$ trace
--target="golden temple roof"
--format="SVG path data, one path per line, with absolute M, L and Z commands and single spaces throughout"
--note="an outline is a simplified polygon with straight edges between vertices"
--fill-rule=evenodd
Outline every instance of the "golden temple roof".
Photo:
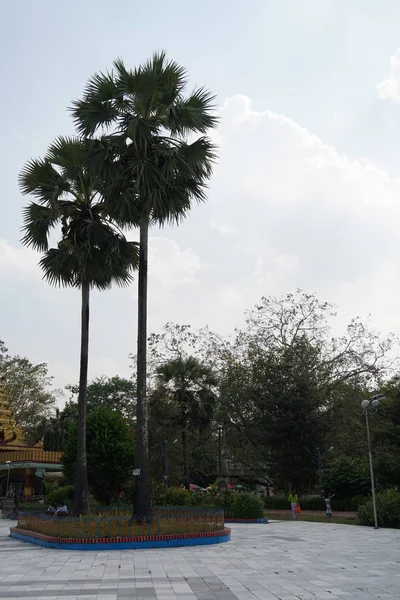
M 21 426 L 16 423 L 15 417 L 11 410 L 3 383 L 0 380 L 0 450 L 19 448 L 33 448 L 37 451 L 43 451 L 43 443 L 41 440 L 36 444 L 30 444 L 25 441 L 23 432 Z

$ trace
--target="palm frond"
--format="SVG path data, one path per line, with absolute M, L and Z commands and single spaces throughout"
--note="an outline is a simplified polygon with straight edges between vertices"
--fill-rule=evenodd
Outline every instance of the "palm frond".
M 80 167 L 82 170 L 82 165 L 84 158 L 84 149 L 83 142 L 78 137 L 66 136 L 58 136 L 50 145 L 46 157 L 49 163 L 63 168 Z
M 70 185 L 53 166 L 49 160 L 45 159 L 43 160 L 40 159 L 28 161 L 19 174 L 19 185 L 20 189 L 23 194 L 32 194 L 42 203 L 46 203 L 53 206 L 57 203 L 58 199 L 66 193 L 70 191 Z
M 204 133 L 209 129 L 216 127 L 219 121 L 218 117 L 212 114 L 216 107 L 215 102 L 216 97 L 204 88 L 199 88 L 193 92 L 193 94 L 186 99 L 182 99 L 171 106 L 166 116 L 165 125 L 170 129 L 173 134 L 184 135 L 194 132 Z
M 57 248 L 49 249 L 44 255 L 39 262 L 39 264 L 43 271 L 45 280 L 52 285 L 66 287 L 78 287 L 78 283 L 75 276 L 76 266 L 76 260 L 72 253 L 66 251 L 65 247 L 61 247 Z
M 116 97 L 117 89 L 114 76 L 112 72 L 97 72 L 88 80 L 83 94 L 88 98 L 96 97 L 102 102 L 112 101 Z
M 50 230 L 53 228 L 57 220 L 52 209 L 33 202 L 23 209 L 23 225 L 22 229 L 23 235 L 21 242 L 25 245 L 39 251 L 46 251 L 48 248 L 48 238 Z
M 110 126 L 118 117 L 119 112 L 112 101 L 103 101 L 94 96 L 90 96 L 82 100 L 74 101 L 70 109 L 75 127 L 79 134 L 85 136 L 90 136 L 95 134 L 98 129 L 106 128 Z

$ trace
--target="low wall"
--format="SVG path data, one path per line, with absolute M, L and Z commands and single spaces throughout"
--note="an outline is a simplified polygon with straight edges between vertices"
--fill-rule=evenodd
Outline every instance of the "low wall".
M 84 539 L 80 538 L 58 538 L 24 530 L 17 527 L 13 527 L 9 529 L 11 537 L 26 542 L 38 545 L 44 547 L 57 549 L 94 551 L 105 550 L 142 549 L 201 545 L 222 543 L 230 541 L 231 537 L 231 531 L 228 527 L 220 531 L 196 533 L 161 535 L 113 538 L 88 538 Z

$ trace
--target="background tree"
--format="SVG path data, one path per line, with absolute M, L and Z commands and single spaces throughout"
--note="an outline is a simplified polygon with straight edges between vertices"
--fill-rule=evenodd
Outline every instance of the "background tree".
M 0 376 L 3 380 L 8 400 L 17 422 L 22 428 L 28 440 L 35 439 L 37 428 L 43 420 L 52 414 L 59 392 L 52 389 L 52 378 L 49 374 L 47 364 L 43 363 L 35 365 L 26 358 L 19 356 L 10 356 L 5 345 L 1 342 L 0 349 Z
M 157 368 L 157 379 L 160 389 L 165 393 L 166 407 L 170 418 L 176 422 L 180 429 L 182 448 L 182 460 L 183 480 L 186 488 L 189 489 L 189 479 L 188 458 L 187 437 L 188 431 L 202 430 L 212 422 L 216 398 L 215 391 L 217 381 L 211 369 L 192 357 L 185 358 L 178 358 L 162 365 Z
M 66 444 L 70 428 L 78 422 L 79 409 L 77 403 L 75 402 L 68 401 L 62 410 L 56 408 L 55 415 L 43 420 L 37 429 L 36 439 L 43 439 L 45 451 L 64 451 Z
M 130 479 L 134 455 L 134 442 L 133 433 L 126 420 L 117 412 L 105 405 L 87 413 L 88 479 L 90 488 L 96 499 L 102 503 L 109 504 L 113 498 L 117 499 L 123 486 Z M 78 434 L 77 422 L 75 422 L 70 429 L 65 450 L 62 456 L 62 462 L 65 475 L 70 481 L 74 481 L 76 469 L 76 449 Z
M 88 384 L 87 391 L 87 401 L 88 409 L 96 409 L 102 406 L 107 406 L 121 413 L 124 417 L 132 422 L 134 420 L 136 409 L 136 386 L 133 380 L 120 377 L 116 375 L 112 377 L 105 376 L 95 379 Z M 71 400 L 74 401 L 78 395 L 79 391 L 79 386 L 69 385 L 67 388 L 71 394 Z
M 139 226 L 140 244 L 138 295 L 137 385 L 136 465 L 142 471 L 137 483 L 136 513 L 140 515 L 148 514 L 151 509 L 151 497 L 148 444 L 147 387 L 147 302 L 148 232 L 150 224 L 162 225 L 167 222 L 178 222 L 190 212 L 192 201 L 205 201 L 205 186 L 212 173 L 212 167 L 215 156 L 213 146 L 204 133 L 216 125 L 217 120 L 213 113 L 213 98 L 207 90 L 200 88 L 187 97 L 183 96 L 187 78 L 186 70 L 175 62 L 166 60 L 165 52 L 160 52 L 134 70 L 127 69 L 121 60 L 115 60 L 113 72 L 95 74 L 88 82 L 83 99 L 74 103 L 73 114 L 78 131 L 85 136 L 93 136 L 98 132 L 109 135 L 100 139 L 93 157 L 93 165 L 108 184 L 108 201 L 112 206 L 112 214 L 124 225 Z M 186 138 L 194 134 L 196 138 L 189 143 Z
M 132 279 L 131 272 L 137 263 L 138 253 L 137 243 L 129 242 L 116 227 L 106 210 L 103 181 L 95 177 L 87 167 L 88 143 L 78 139 L 60 137 L 50 147 L 44 159 L 32 160 L 26 164 L 20 175 L 20 189 L 25 194 L 32 194 L 39 201 L 30 203 L 24 210 L 24 244 L 44 253 L 39 263 L 48 282 L 53 285 L 68 286 L 81 289 L 81 341 L 79 391 L 78 395 L 79 417 L 74 511 L 77 515 L 89 512 L 86 448 L 86 404 L 89 340 L 89 307 L 90 289 L 94 287 L 100 290 L 108 289 L 112 282 L 126 286 Z M 61 226 L 61 236 L 56 248 L 49 248 L 50 231 L 57 226 Z

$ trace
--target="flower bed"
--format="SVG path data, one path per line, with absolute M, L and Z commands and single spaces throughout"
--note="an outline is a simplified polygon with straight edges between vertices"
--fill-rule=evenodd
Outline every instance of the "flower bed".
M 78 518 L 69 517 L 65 518 L 50 517 L 45 515 L 19 515 L 18 524 L 16 530 L 28 531 L 55 538 L 66 539 L 129 538 L 180 534 L 194 534 L 224 531 L 224 513 L 222 509 L 194 510 L 174 509 L 170 510 L 161 508 L 153 511 L 152 519 L 132 519 L 130 515 L 113 516 L 109 515 L 86 516 Z

